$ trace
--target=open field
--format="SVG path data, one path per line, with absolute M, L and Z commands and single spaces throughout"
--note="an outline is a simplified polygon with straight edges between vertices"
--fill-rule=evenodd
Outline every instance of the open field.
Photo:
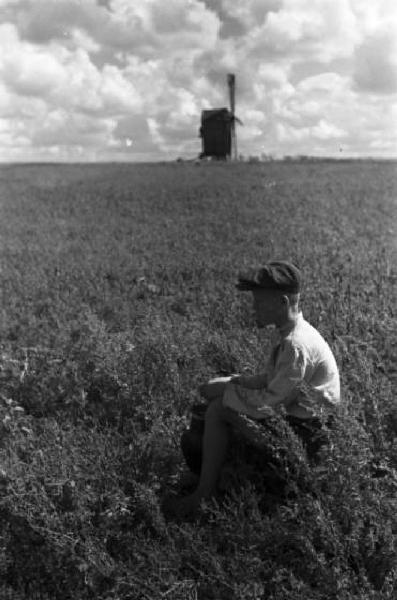
M 292 164 L 274 162 L 267 164 L 66 165 L 8 166 L 0 167 L 0 339 L 1 353 L 0 392 L 0 598 L 15 600 L 149 600 L 266 600 L 395 600 L 397 591 L 397 409 L 395 396 L 397 340 L 395 330 L 397 171 L 395 163 L 331 162 Z M 260 471 L 235 482 L 222 505 L 208 504 L 197 523 L 166 523 L 160 510 L 161 496 L 175 487 L 182 463 L 178 443 L 199 383 L 217 373 L 260 370 L 268 348 L 268 332 L 254 329 L 248 297 L 236 294 L 234 284 L 238 271 L 274 257 L 295 260 L 305 271 L 304 315 L 330 342 L 341 370 L 344 408 L 321 468 L 311 468 L 293 436 L 284 443 L 295 461 L 297 478 L 306 482 L 281 504 L 266 509 Z

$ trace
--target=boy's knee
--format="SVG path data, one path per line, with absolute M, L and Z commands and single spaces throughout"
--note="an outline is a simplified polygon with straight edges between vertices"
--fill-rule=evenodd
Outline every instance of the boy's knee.
M 198 388 L 198 391 L 201 396 L 205 399 L 208 399 L 209 391 L 209 385 L 206 381 L 206 383 L 200 384 Z
M 197 388 L 201 396 L 208 401 L 212 401 L 223 395 L 226 385 L 230 380 L 231 376 L 226 377 L 217 377 L 208 381 L 208 382 L 202 384 Z
M 201 385 L 200 385 L 198 389 L 199 393 L 203 398 L 209 402 L 217 398 L 220 394 L 219 385 L 217 386 L 213 384 L 209 383 L 205 383 Z

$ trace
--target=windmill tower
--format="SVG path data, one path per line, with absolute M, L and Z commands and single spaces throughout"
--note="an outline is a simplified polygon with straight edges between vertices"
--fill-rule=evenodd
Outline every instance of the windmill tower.
M 217 159 L 225 160 L 230 157 L 233 161 L 237 159 L 237 142 L 235 125 L 236 121 L 241 122 L 235 115 L 235 74 L 227 74 L 227 81 L 229 93 L 230 110 L 225 107 L 207 110 L 203 110 L 201 114 L 201 119 L 200 136 L 202 139 L 202 151 L 199 158 L 209 157 Z

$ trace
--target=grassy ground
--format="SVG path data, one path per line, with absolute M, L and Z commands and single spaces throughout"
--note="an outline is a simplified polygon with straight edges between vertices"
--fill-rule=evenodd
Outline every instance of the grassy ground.
M 0 316 L 1 371 L 0 376 L 0 563 L 1 597 L 12 600 L 55 599 L 97 599 L 304 600 L 394 600 L 397 586 L 396 452 L 397 410 L 392 388 L 396 373 L 395 282 L 396 166 L 392 163 L 326 163 L 300 164 L 207 164 L 55 166 L 3 166 L 0 170 L 1 311 Z M 178 442 L 199 382 L 219 373 L 260 370 L 268 349 L 268 333 L 254 330 L 248 298 L 237 295 L 233 286 L 239 271 L 273 257 L 288 258 L 300 264 L 305 274 L 304 315 L 330 342 L 341 370 L 344 409 L 320 469 L 309 466 L 297 439 L 288 435 L 284 443 L 292 462 L 290 497 L 269 509 L 260 470 L 236 476 L 222 504 L 210 503 L 196 523 L 166 523 L 159 508 L 163 494 L 173 489 L 182 466 Z

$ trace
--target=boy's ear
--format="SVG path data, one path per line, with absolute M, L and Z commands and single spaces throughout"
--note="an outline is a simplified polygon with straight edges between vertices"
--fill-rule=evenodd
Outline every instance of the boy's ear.
M 281 297 L 281 301 L 284 306 L 289 306 L 290 302 L 290 301 L 287 295 L 282 295 Z

